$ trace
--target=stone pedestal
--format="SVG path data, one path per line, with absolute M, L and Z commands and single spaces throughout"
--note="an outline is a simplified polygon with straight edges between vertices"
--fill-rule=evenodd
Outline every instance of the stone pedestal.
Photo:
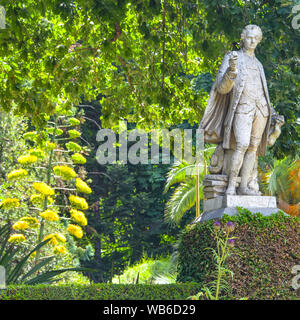
M 204 176 L 203 185 L 203 190 L 205 199 L 211 199 L 216 198 L 216 197 L 225 195 L 225 192 L 227 188 L 228 182 L 228 175 L 218 174 L 209 175 L 211 174 Z M 239 178 L 238 176 L 236 183 L 236 187 L 238 187 L 241 180 L 240 176 Z
M 225 214 L 230 216 L 237 214 L 237 207 L 245 208 L 254 213 L 260 213 L 267 216 L 277 212 L 279 210 L 276 205 L 276 198 L 268 196 L 255 196 L 233 195 L 225 195 L 219 196 L 211 199 L 204 200 L 204 214 L 193 222 L 202 222 L 207 220 L 221 218 Z

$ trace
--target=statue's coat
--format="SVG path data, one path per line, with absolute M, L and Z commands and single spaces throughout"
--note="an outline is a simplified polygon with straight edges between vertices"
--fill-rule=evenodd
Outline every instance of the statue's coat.
M 204 130 L 204 142 L 217 144 L 222 143 L 223 149 L 230 149 L 234 148 L 232 145 L 233 138 L 232 131 L 232 127 L 235 111 L 237 107 L 243 91 L 245 83 L 245 78 L 247 72 L 244 61 L 244 54 L 242 50 L 237 51 L 238 56 L 237 65 L 237 75 L 235 79 L 231 80 L 228 75 L 229 67 L 229 59 L 230 51 L 226 54 L 220 67 L 211 91 L 205 112 L 199 127 Z M 258 155 L 264 155 L 267 147 L 267 141 L 271 120 L 271 116 L 274 111 L 271 105 L 264 70 L 262 64 L 255 58 L 260 71 L 260 75 L 269 111 L 268 121 L 258 149 Z

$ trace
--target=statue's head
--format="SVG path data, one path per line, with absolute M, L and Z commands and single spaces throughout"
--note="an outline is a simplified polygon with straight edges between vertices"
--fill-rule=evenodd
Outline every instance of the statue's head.
M 241 46 L 248 50 L 254 50 L 259 43 L 262 39 L 262 32 L 260 27 L 256 25 L 247 25 L 243 30 L 241 34 L 241 39 L 242 41 Z

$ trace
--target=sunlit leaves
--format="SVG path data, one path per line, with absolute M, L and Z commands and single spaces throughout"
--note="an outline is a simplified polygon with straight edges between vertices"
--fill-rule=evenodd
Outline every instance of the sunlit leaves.
M 291 142 L 296 139 L 295 118 L 299 117 L 299 110 L 294 112 L 294 118 L 289 116 L 298 105 L 294 106 L 288 101 L 296 101 L 299 94 L 299 63 L 292 59 L 299 55 L 299 33 L 291 27 L 292 2 L 286 1 L 248 1 L 232 0 L 222 1 L 175 0 L 123 1 L 107 0 L 47 1 L 2 1 L 7 13 L 7 29 L 0 33 L 0 106 L 9 111 L 13 102 L 18 112 L 29 115 L 40 124 L 44 124 L 43 113 L 51 114 L 58 104 L 65 108 L 79 104 L 84 96 L 85 101 L 94 100 L 102 93 L 102 120 L 104 127 L 117 122 L 122 118 L 128 118 L 146 127 L 177 124 L 187 119 L 191 123 L 200 121 L 207 101 L 207 95 L 192 89 L 191 80 L 203 73 L 209 72 L 214 77 L 224 53 L 239 46 L 241 29 L 250 22 L 260 25 L 263 31 L 263 41 L 257 49 L 257 56 L 264 65 L 270 90 L 271 100 L 279 113 L 284 114 L 289 121 L 274 148 L 277 155 L 282 155 L 279 145 L 283 147 L 285 152 L 296 152 Z

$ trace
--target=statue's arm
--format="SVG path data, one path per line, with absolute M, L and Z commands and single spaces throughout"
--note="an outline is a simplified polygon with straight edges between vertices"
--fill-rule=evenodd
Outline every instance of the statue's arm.
M 229 64 L 230 54 L 231 53 L 227 53 L 224 58 L 222 63 L 219 69 L 216 79 L 216 87 L 218 92 L 222 94 L 225 94 L 229 93 L 232 89 L 237 75 L 237 71 L 232 71 Z

